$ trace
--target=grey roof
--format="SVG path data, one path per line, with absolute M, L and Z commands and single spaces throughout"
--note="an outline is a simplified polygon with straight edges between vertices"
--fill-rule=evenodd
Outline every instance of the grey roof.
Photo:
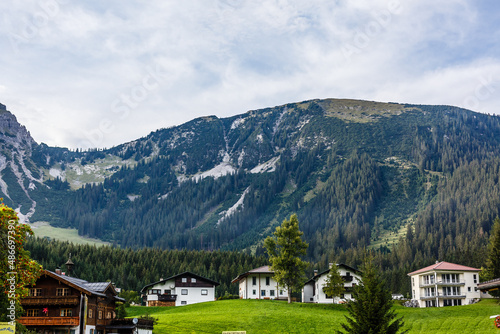
M 87 286 L 90 290 L 104 293 L 111 283 L 109 282 L 96 282 L 92 283 L 86 283 L 85 286 Z
M 165 282 L 169 280 L 174 279 L 181 276 L 191 276 L 200 280 L 203 280 L 214 285 L 214 286 L 218 286 L 221 284 L 217 282 L 207 278 L 193 273 L 188 271 L 187 271 L 180 274 L 172 276 L 168 278 L 152 283 L 149 284 L 145 286 L 141 289 L 141 293 L 146 290 L 150 287 L 162 282 Z
M 323 271 L 314 276 L 306 282 L 304 283 L 307 284 L 313 282 L 321 276 L 329 272 L 330 270 L 331 269 L 327 269 Z M 342 263 L 338 264 L 335 264 L 339 267 L 343 267 L 352 271 L 355 273 L 361 274 L 361 271 L 355 268 Z
M 500 278 L 498 278 L 488 281 L 479 283 L 478 286 L 479 290 L 486 291 L 499 289 L 500 287 Z
M 261 266 L 263 267 L 256 268 L 244 273 L 239 275 L 230 282 L 233 283 L 237 282 L 250 275 L 251 274 L 267 274 L 274 275 L 274 270 L 273 272 L 270 268 L 270 266 Z
M 110 282 L 89 282 L 85 280 L 60 274 L 46 270 L 46 271 L 55 276 L 61 280 L 72 284 L 89 293 L 103 297 L 106 297 L 106 294 L 104 293 L 111 284 Z M 122 301 L 124 301 L 124 299 L 118 296 L 114 296 L 115 299 Z

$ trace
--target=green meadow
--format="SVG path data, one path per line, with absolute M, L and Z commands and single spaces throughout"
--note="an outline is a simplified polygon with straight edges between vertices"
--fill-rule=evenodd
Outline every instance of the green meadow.
M 255 300 L 225 300 L 178 307 L 146 307 L 134 306 L 126 309 L 129 317 L 136 317 L 147 314 L 158 319 L 158 323 L 155 325 L 154 334 L 167 333 L 221 333 L 225 331 L 245 331 L 249 334 L 254 333 L 333 333 L 341 328 L 340 324 L 344 321 L 347 312 L 344 305 L 327 305 L 294 303 L 290 305 L 281 301 Z M 411 333 L 494 333 L 500 334 L 500 330 L 496 329 L 490 316 L 500 314 L 500 307 L 495 300 L 485 300 L 473 305 L 439 308 L 420 309 L 416 308 L 406 308 L 396 304 L 395 311 L 404 318 L 406 328 Z

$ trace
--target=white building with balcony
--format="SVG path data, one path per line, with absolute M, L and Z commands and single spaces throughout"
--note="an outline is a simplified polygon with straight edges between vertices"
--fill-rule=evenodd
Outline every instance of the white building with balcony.
M 466 305 L 471 303 L 476 299 L 481 299 L 481 292 L 478 290 L 479 276 L 480 269 L 465 266 L 446 262 L 438 262 L 432 265 L 410 273 L 408 275 L 411 279 L 412 299 L 417 301 L 420 307 L 436 307 Z
M 185 272 L 166 279 L 160 279 L 160 281 L 146 285 L 141 291 L 144 306 L 180 306 L 193 304 L 202 302 L 215 301 L 215 287 L 221 284 L 212 280 L 190 272 Z

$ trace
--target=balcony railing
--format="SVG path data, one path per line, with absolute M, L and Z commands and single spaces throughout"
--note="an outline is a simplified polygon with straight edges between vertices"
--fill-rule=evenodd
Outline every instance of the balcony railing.
M 158 295 L 158 301 L 165 301 L 169 302 L 169 301 L 173 302 L 177 301 L 176 300 L 177 295 L 169 295 L 163 294 L 165 295 Z
M 26 326 L 79 326 L 79 317 L 22 317 L 17 321 Z
M 438 295 L 421 296 L 420 299 L 421 300 L 427 300 L 439 298 L 440 299 L 462 299 L 467 297 L 464 295 L 445 295 L 441 293 L 436 294 Z
M 443 286 L 443 285 L 448 286 L 463 286 L 465 285 L 465 281 L 453 280 L 440 280 L 436 281 L 431 283 L 432 282 L 425 283 L 427 282 L 422 282 L 420 285 L 420 287 L 434 286 L 436 285 Z
M 75 305 L 79 304 L 79 296 L 54 296 L 36 297 L 30 296 L 32 297 L 26 297 L 21 300 L 21 304 L 24 305 Z

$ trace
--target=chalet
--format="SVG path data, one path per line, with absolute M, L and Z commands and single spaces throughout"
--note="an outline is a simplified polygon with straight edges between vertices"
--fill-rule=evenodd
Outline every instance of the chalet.
M 320 273 L 316 271 L 314 276 L 305 283 L 302 292 L 302 301 L 308 303 L 339 303 L 344 301 L 353 299 L 352 296 L 352 288 L 361 283 L 361 272 L 355 268 L 342 264 L 337 264 L 338 269 L 342 278 L 344 281 L 345 292 L 339 297 L 332 298 L 332 296 L 327 296 L 323 290 L 326 283 L 326 280 L 330 269 L 325 270 Z
M 473 301 L 482 297 L 490 297 L 487 293 L 482 296 L 478 288 L 480 269 L 465 266 L 447 262 L 436 262 L 435 264 L 407 274 L 411 277 L 412 299 L 417 301 L 420 307 L 438 307 L 464 305 L 472 303 Z
M 215 288 L 219 283 L 209 279 L 190 272 L 185 272 L 166 279 L 161 279 L 158 281 L 145 286 L 141 291 L 143 299 L 143 304 L 147 306 L 180 306 L 215 300 Z
M 288 294 L 286 287 L 280 287 L 274 278 L 274 273 L 269 266 L 263 266 L 239 275 L 230 283 L 239 283 L 239 293 L 240 299 L 288 299 Z
M 103 334 L 110 333 L 107 328 L 116 316 L 115 312 L 116 302 L 125 300 L 117 296 L 114 286 L 109 282 L 101 282 L 93 283 L 65 275 L 58 268 L 55 272 L 44 270 L 34 286 L 30 287 L 28 296 L 20 300 L 26 314 L 17 320 L 28 328 L 46 334 L 68 333 L 73 334 Z

